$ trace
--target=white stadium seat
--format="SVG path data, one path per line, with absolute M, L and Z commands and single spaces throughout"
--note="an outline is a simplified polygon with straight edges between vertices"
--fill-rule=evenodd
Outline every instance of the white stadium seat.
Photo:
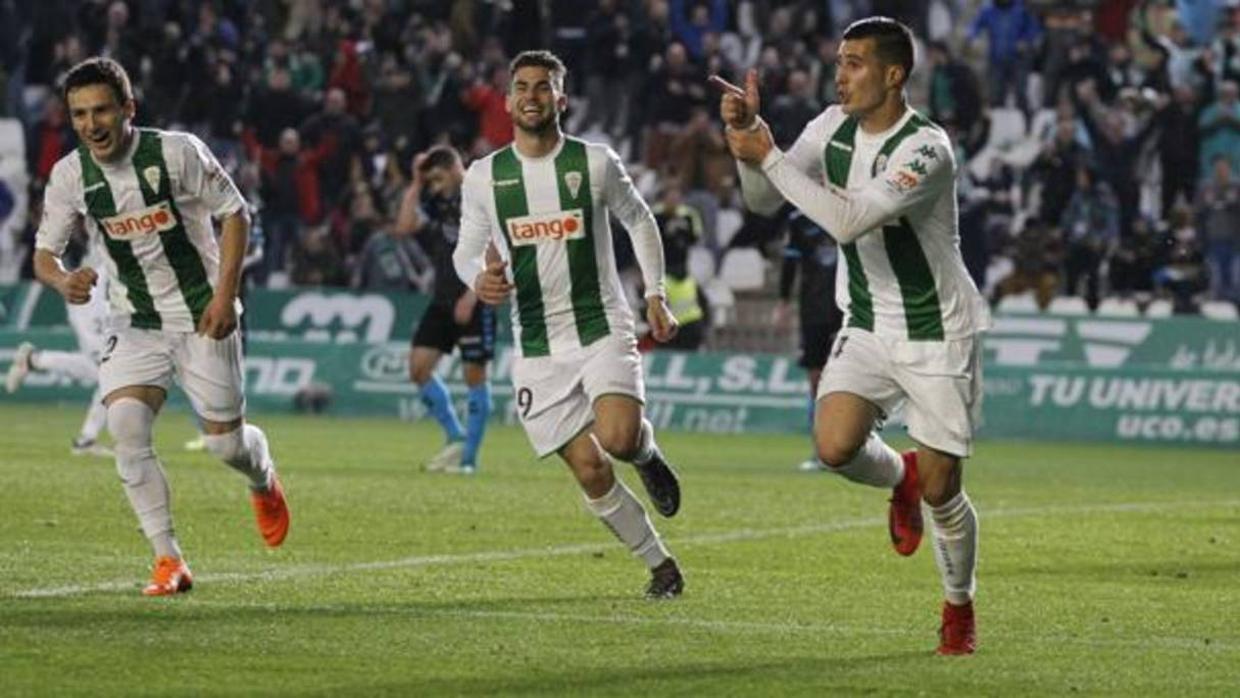
M 1055 315 L 1080 316 L 1089 314 L 1089 309 L 1084 299 L 1074 296 L 1061 296 L 1053 299 L 1050 304 L 1048 312 Z
M 731 323 L 735 312 L 735 297 L 731 289 L 718 277 L 702 285 L 702 291 L 711 307 L 712 327 L 722 327 Z
M 714 256 L 709 250 L 700 245 L 695 245 L 689 249 L 688 262 L 689 274 L 700 284 L 705 284 L 714 278 L 716 269 Z
M 732 248 L 725 253 L 719 272 L 719 276 L 729 288 L 735 291 L 749 291 L 761 289 L 764 285 L 765 273 L 765 262 L 758 250 L 754 248 Z
M 1038 313 L 1039 309 L 1033 292 L 1026 292 L 1019 294 L 1014 294 L 1003 296 L 998 303 L 996 309 L 999 313 Z
M 1238 312 L 1235 304 L 1229 301 L 1217 300 L 1203 302 L 1201 309 L 1201 315 L 1205 318 L 1215 320 L 1232 321 L 1240 319 L 1240 314 Z
M 1147 306 L 1145 316 L 1155 318 L 1161 318 L 1170 317 L 1173 313 L 1173 305 L 1171 301 L 1167 299 L 1155 299 Z
M 1115 317 L 1136 317 L 1140 315 L 1139 307 L 1135 301 L 1131 299 L 1121 298 L 1107 298 L 1102 301 L 1097 310 L 1098 316 Z

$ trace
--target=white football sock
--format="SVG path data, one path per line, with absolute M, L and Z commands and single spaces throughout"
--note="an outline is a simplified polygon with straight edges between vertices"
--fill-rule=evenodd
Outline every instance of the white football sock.
M 174 533 L 170 508 L 170 492 L 164 472 L 152 447 L 152 427 L 155 415 L 149 406 L 137 399 L 125 397 L 115 400 L 107 409 L 108 427 L 114 439 L 117 470 L 132 508 L 137 516 L 144 534 L 151 543 L 157 556 L 181 557 L 181 552 Z
M 97 387 L 92 396 L 87 413 L 79 433 L 79 440 L 86 442 L 92 442 L 97 440 L 107 421 L 107 408 L 103 405 L 101 391 Z
M 93 359 L 82 353 L 47 350 L 39 350 L 31 355 L 30 362 L 32 368 L 62 373 L 82 382 L 89 383 L 97 382 L 98 376 L 98 365 Z
M 670 556 L 642 505 L 618 477 L 612 489 L 598 499 L 590 499 L 587 495 L 586 504 L 590 509 L 634 554 L 644 560 L 651 569 L 655 568 Z
M 851 460 L 839 466 L 823 462 L 825 466 L 832 472 L 840 475 L 852 481 L 876 487 L 889 489 L 893 488 L 901 482 L 904 476 L 904 465 L 901 455 L 884 442 L 876 433 L 871 432 L 862 446 Z
M 264 490 L 269 487 L 274 465 L 269 452 L 268 443 L 264 433 L 255 425 L 246 423 L 241 428 L 222 434 L 204 434 L 204 444 L 208 451 L 250 479 L 252 490 Z
M 978 521 L 976 512 L 964 490 L 940 507 L 929 507 L 934 526 L 934 554 L 942 579 L 947 602 L 957 605 L 963 605 L 972 601 L 976 583 L 975 579 L 978 533 Z

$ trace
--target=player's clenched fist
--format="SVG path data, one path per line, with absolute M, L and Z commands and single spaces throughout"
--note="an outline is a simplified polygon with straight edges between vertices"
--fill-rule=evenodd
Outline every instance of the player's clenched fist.
M 479 299 L 490 305 L 497 305 L 503 302 L 512 290 L 513 286 L 508 280 L 505 272 L 507 265 L 507 261 L 488 261 L 485 270 L 476 277 L 474 284 L 474 290 Z
M 70 304 L 85 304 L 90 300 L 91 290 L 98 278 L 97 274 L 91 267 L 83 267 L 66 274 L 58 289 L 61 294 Z
M 674 338 L 678 331 L 679 324 L 667 304 L 665 296 L 657 295 L 647 298 L 647 320 L 654 338 L 658 342 L 666 342 Z

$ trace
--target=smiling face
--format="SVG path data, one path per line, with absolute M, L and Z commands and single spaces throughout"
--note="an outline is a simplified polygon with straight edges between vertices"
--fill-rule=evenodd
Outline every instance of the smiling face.
M 511 115 L 516 128 L 531 134 L 542 134 L 558 127 L 559 116 L 567 106 L 567 98 L 563 91 L 562 85 L 553 80 L 550 69 L 540 66 L 530 66 L 519 67 L 513 75 L 506 104 L 506 108 Z
M 67 96 L 69 113 L 73 129 L 98 162 L 109 162 L 119 158 L 128 144 L 130 135 L 130 123 L 134 115 L 134 104 L 132 100 L 122 101 L 110 86 L 102 83 L 93 83 L 71 89 Z
M 892 70 L 903 70 L 897 67 L 884 65 L 877 54 L 877 43 L 874 38 L 844 40 L 839 47 L 836 86 L 840 106 L 846 114 L 859 117 L 875 110 L 883 104 L 890 88 Z

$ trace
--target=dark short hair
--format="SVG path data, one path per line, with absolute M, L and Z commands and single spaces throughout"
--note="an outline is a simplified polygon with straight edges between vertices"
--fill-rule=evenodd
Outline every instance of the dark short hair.
M 455 149 L 450 146 L 444 145 L 437 145 L 427 151 L 426 157 L 420 165 L 419 171 L 424 174 L 435 168 L 453 169 L 452 167 L 463 162 Z
M 887 65 L 899 65 L 904 69 L 906 82 L 914 67 L 914 53 L 912 32 L 907 26 L 896 20 L 886 17 L 877 16 L 859 20 L 851 24 L 845 31 L 842 38 L 846 40 L 875 39 L 877 56 L 881 62 Z
M 559 90 L 563 90 L 564 82 L 567 70 L 561 59 L 552 52 L 545 50 L 528 50 L 517 54 L 509 65 L 510 78 L 515 77 L 516 72 L 521 68 L 530 66 L 548 69 L 553 85 Z
M 118 102 L 122 105 L 134 99 L 130 80 L 124 68 L 115 60 L 104 57 L 94 57 L 82 61 L 70 69 L 63 79 L 62 92 L 67 104 L 70 91 L 82 87 L 99 84 L 107 85 L 116 97 Z

